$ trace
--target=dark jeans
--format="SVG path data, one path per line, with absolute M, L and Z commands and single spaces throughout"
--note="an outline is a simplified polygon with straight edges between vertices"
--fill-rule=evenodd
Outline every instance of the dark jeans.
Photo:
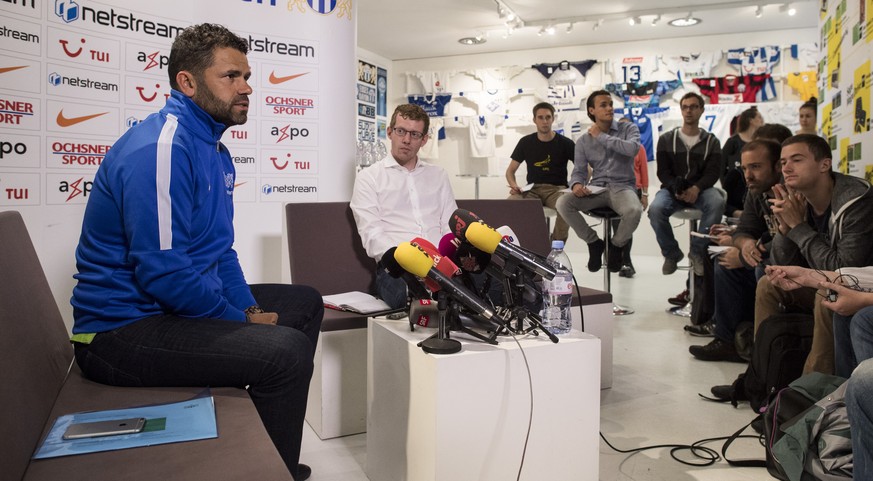
M 716 262 L 714 266 L 714 303 L 715 337 L 733 344 L 737 326 L 743 321 L 754 322 L 757 278 L 755 269 L 744 268 L 728 269 L 723 267 Z
M 312 287 L 274 284 L 250 285 L 254 298 L 265 311 L 279 313 L 278 326 L 243 323 L 225 320 L 183 318 L 171 315 L 153 316 L 111 331 L 99 333 L 89 345 L 76 344 L 76 360 L 85 376 L 94 381 L 115 386 L 179 386 L 246 387 L 269 435 L 292 475 L 296 478 L 309 385 L 313 369 L 313 358 L 323 314 L 323 304 L 320 294 Z
M 407 285 L 405 279 L 392 277 L 385 269 L 380 266 L 376 268 L 376 279 L 375 284 L 378 296 L 392 309 L 397 309 L 405 307 L 407 302 Z

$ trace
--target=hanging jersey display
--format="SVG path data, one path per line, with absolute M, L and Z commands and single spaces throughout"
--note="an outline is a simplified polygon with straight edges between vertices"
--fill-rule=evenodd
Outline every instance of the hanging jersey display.
M 654 74 L 658 69 L 658 56 L 638 56 L 636 57 L 626 57 L 609 60 L 608 65 L 613 78 L 614 83 L 634 83 L 641 82 L 652 79 Z
M 731 49 L 727 51 L 727 62 L 733 65 L 737 65 L 742 75 L 763 74 L 770 74 L 773 67 L 780 61 L 780 48 L 777 46 L 767 46 L 758 48 L 742 49 Z
M 662 58 L 662 62 L 665 66 L 667 71 L 677 76 L 680 80 L 685 81 L 697 78 L 708 77 L 713 67 L 718 64 L 722 56 L 722 51 L 715 51 L 711 52 L 704 52 L 696 54 L 682 55 L 673 56 Z
M 537 97 L 551 104 L 555 108 L 556 112 L 573 112 L 584 111 L 584 100 L 586 100 L 593 88 L 588 86 L 570 85 L 560 85 L 543 89 L 537 89 L 535 93 Z
M 587 74 L 588 70 L 598 61 L 595 60 L 584 60 L 586 61 L 574 62 L 564 61 L 557 63 L 542 63 L 531 66 L 548 79 L 549 87 L 560 85 L 570 85 L 584 82 L 584 78 Z
M 428 140 L 419 150 L 419 156 L 428 159 L 435 159 L 439 157 L 438 140 L 445 139 L 445 131 L 444 127 L 445 119 L 444 117 L 432 117 L 429 119 Z
M 445 114 L 445 108 L 451 99 L 451 94 L 445 94 L 443 95 L 435 95 L 430 97 L 418 95 L 412 95 L 408 96 L 408 102 L 420 106 L 431 118 L 431 125 L 434 117 L 443 117 Z M 439 129 L 437 132 L 438 137 L 431 136 L 431 141 L 441 140 L 445 139 L 445 134 L 444 129 Z
M 525 71 L 527 67 L 515 66 L 508 66 L 506 67 L 477 69 L 476 70 L 464 72 L 482 82 L 484 90 L 494 90 L 502 88 L 509 84 L 509 80 Z
M 456 72 L 452 71 L 420 71 L 416 72 L 407 72 L 407 92 L 420 92 L 430 94 L 444 94 L 449 92 L 449 78 Z M 420 85 L 410 85 L 409 77 L 416 79 Z
M 811 70 L 797 73 L 789 73 L 786 77 L 786 81 L 789 87 L 796 91 L 802 100 L 806 101 L 817 94 L 816 72 Z
M 631 120 L 634 124 L 638 126 L 640 133 L 640 143 L 646 151 L 647 160 L 650 161 L 654 159 L 654 139 L 658 137 L 660 132 L 660 127 L 662 123 L 661 119 L 668 114 L 670 107 L 632 107 L 623 109 L 616 109 L 615 113 L 623 116 Z
M 698 86 L 702 94 L 708 97 L 713 104 L 724 103 L 752 103 L 758 101 L 765 101 L 775 97 L 775 91 L 770 74 L 752 75 L 739 76 L 729 75 L 724 77 L 693 79 L 694 83 Z
M 817 43 L 805 43 L 801 44 L 792 44 L 790 48 L 791 57 L 799 62 L 801 67 L 807 69 L 814 69 L 818 67 L 819 58 L 821 54 Z
M 720 139 L 729 139 L 731 135 L 730 128 L 731 119 L 750 106 L 739 104 L 706 104 L 704 107 L 704 112 L 699 121 L 699 127 L 710 132 Z M 766 116 L 765 119 L 770 119 Z
M 670 81 L 658 81 L 635 83 L 611 83 L 606 85 L 605 90 L 613 94 L 622 98 L 626 107 L 657 107 L 660 103 L 660 97 L 682 86 L 681 80 L 672 80 Z

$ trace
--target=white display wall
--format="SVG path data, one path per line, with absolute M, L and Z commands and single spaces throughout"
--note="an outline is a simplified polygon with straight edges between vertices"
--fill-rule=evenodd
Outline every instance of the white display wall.
M 74 252 L 91 183 L 103 157 L 120 134 L 162 106 L 170 90 L 166 69 L 170 46 L 178 31 L 191 24 L 209 22 L 224 24 L 249 42 L 253 93 L 248 123 L 228 129 L 223 138 L 234 157 L 237 170 L 235 195 L 237 250 L 249 282 L 278 282 L 289 267 L 281 261 L 283 204 L 288 202 L 349 200 L 353 180 L 355 144 L 355 12 L 351 0 L 324 2 L 260 0 L 155 0 L 148 2 L 69 0 L 16 0 L 0 2 L 0 19 L 3 23 L 0 43 L 0 210 L 18 210 L 23 214 L 55 296 L 69 325 L 71 318 L 69 303 L 75 269 Z

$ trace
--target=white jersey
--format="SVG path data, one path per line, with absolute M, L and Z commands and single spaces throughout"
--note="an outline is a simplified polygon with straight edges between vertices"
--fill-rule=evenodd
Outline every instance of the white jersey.
M 801 44 L 792 44 L 790 48 L 792 58 L 796 59 L 799 61 L 801 69 L 816 69 L 821 53 L 816 43 L 805 43 Z
M 443 117 L 429 117 L 428 141 L 420 148 L 418 155 L 423 158 L 430 159 L 435 159 L 439 157 L 438 147 L 438 143 L 441 133 L 443 138 L 445 137 L 444 132 L 444 126 L 445 122 Z
M 466 72 L 482 82 L 484 90 L 491 90 L 504 89 L 509 87 L 509 80 L 525 71 L 527 67 L 515 66 L 509 66 L 505 67 L 476 69 Z
M 471 157 L 492 157 L 496 155 L 496 130 L 499 125 L 503 125 L 505 118 L 502 116 L 491 115 L 489 116 L 459 117 L 454 117 L 451 122 L 447 122 L 447 126 L 451 127 L 456 126 L 467 126 L 469 133 L 471 152 Z
M 521 89 L 508 90 L 500 89 L 495 90 L 485 90 L 477 92 L 460 92 L 458 97 L 468 99 L 476 104 L 477 108 L 478 115 L 506 115 L 509 109 L 510 99 L 523 93 Z
M 636 57 L 627 57 L 612 59 L 608 61 L 609 68 L 612 74 L 614 83 L 635 83 L 649 81 L 654 79 L 654 75 L 658 68 L 659 56 L 638 56 Z
M 713 51 L 711 52 L 702 52 L 697 54 L 679 55 L 662 58 L 662 62 L 670 73 L 676 75 L 682 80 L 706 77 L 709 77 L 713 67 L 717 65 L 722 56 L 722 51 Z
M 593 91 L 593 87 L 582 85 L 561 85 L 542 89 L 538 89 L 534 91 L 535 95 L 540 99 L 553 105 L 557 112 L 570 112 L 585 111 L 584 104 L 589 94 Z
M 407 91 L 429 94 L 445 94 L 449 92 L 449 78 L 454 75 L 455 71 L 418 71 L 416 72 L 407 72 Z M 416 81 L 410 81 L 410 78 L 416 79 Z
M 715 135 L 724 144 L 730 137 L 730 124 L 733 118 L 738 115 L 744 110 L 749 108 L 750 104 L 705 104 L 704 112 L 699 121 L 699 127 L 704 129 Z

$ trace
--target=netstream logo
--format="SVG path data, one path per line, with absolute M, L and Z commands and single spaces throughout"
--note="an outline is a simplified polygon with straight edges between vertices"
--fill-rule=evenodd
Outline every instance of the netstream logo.
M 315 46 L 274 40 L 267 37 L 255 37 L 249 34 L 247 40 L 250 50 L 256 53 L 261 53 L 276 54 L 286 56 L 307 58 L 315 60 L 317 54 Z
M 178 35 L 185 27 L 165 23 L 139 17 L 130 12 L 117 12 L 115 8 L 104 9 L 82 6 L 74 0 L 55 0 L 54 14 L 66 23 L 72 23 L 78 21 L 135 33 L 139 33 L 155 37 L 171 39 Z
M 261 189 L 262 193 L 265 195 L 292 193 L 317 193 L 317 186 L 289 184 L 282 185 L 264 184 Z
M 112 92 L 116 92 L 120 89 L 117 84 L 92 80 L 92 79 L 80 77 L 69 77 L 61 75 L 56 72 L 52 72 L 48 77 L 49 84 L 55 87 L 63 85 L 79 88 L 102 91 Z

